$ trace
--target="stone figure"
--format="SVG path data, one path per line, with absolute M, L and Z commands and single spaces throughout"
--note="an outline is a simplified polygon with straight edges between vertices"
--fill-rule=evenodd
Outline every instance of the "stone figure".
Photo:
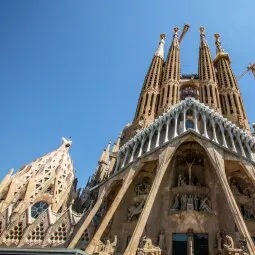
M 175 197 L 173 205 L 170 209 L 171 210 L 173 210 L 174 211 L 179 209 L 180 207 L 180 196 L 178 193 Z
M 194 203 L 194 210 L 196 210 L 197 212 L 198 208 L 198 197 L 196 195 L 193 197 Z
M 236 181 L 234 180 L 232 180 L 231 185 L 230 184 L 232 192 L 235 194 L 241 194 L 240 191 L 240 189 Z
M 255 219 L 255 214 L 254 210 L 251 206 L 247 205 L 244 205 L 243 208 L 243 213 L 245 218 L 250 219 Z
M 136 195 L 147 195 L 149 193 L 151 186 L 151 185 L 146 182 L 142 182 L 135 186 Z
M 226 235 L 223 246 L 225 251 L 227 252 L 227 254 L 243 255 L 247 255 L 247 254 L 243 249 L 235 248 L 234 247 L 234 242 L 231 236 L 227 235 Z
M 111 243 L 109 239 L 106 240 L 106 244 L 104 244 L 104 243 L 100 241 L 96 247 L 95 246 L 95 250 L 94 253 L 100 255 L 107 255 L 114 254 L 117 246 L 117 237 L 115 234 L 114 239 L 115 240 Z
M 137 202 L 129 207 L 128 210 L 128 221 L 131 221 L 132 220 L 134 216 L 138 216 L 141 213 L 145 203 L 146 199 L 145 198 L 141 200 L 142 201 Z
M 187 209 L 187 195 L 185 194 L 181 196 L 181 210 L 183 210 L 183 211 Z
M 189 195 L 187 201 L 187 210 L 194 210 L 193 197 L 192 195 Z
M 178 181 L 177 185 L 180 186 L 185 186 L 186 184 L 186 178 L 185 177 L 181 172 L 178 176 Z
M 139 246 L 137 250 L 137 255 L 161 255 L 161 249 L 158 247 L 153 245 L 151 239 L 145 236 L 141 239 Z

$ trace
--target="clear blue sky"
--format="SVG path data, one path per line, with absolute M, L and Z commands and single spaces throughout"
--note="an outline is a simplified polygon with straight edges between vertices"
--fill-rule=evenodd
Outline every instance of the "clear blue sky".
M 237 1 L 224 0 L 206 1 L 132 0 L 127 1 L 113 0 L 82 0 L 46 0 L 42 1 L 26 0 L 0 0 L 0 98 L 1 138 L 0 179 L 4 176 L 11 167 L 17 170 L 24 164 L 58 147 L 62 136 L 73 138 L 73 145 L 70 151 L 79 180 L 79 186 L 83 186 L 96 167 L 98 158 L 109 139 L 115 139 L 124 126 L 132 120 L 141 86 L 148 67 L 158 42 L 159 34 L 164 31 L 168 36 L 166 46 L 169 47 L 172 35 L 171 29 L 175 26 L 183 27 L 184 23 L 190 23 L 191 27 L 181 46 L 181 61 L 182 73 L 197 72 L 199 34 L 199 26 L 205 26 L 211 51 L 215 55 L 213 34 L 218 31 L 222 36 L 223 47 L 230 53 L 234 71 L 238 75 L 244 71 L 249 62 L 255 61 L 254 44 L 255 46 L 254 19 L 255 0 Z M 254 103 L 255 81 L 250 74 L 239 81 L 250 122 L 255 121 Z

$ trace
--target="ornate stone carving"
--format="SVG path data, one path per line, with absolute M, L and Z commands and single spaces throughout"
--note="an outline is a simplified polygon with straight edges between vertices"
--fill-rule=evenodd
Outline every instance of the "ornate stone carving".
M 224 249 L 227 253 L 227 254 L 232 255 L 249 255 L 241 249 L 237 248 L 234 248 L 234 242 L 231 236 L 227 235 L 226 234 L 225 240 L 223 245 Z
M 140 199 L 136 199 L 136 202 L 129 207 L 128 210 L 128 221 L 132 221 L 133 218 L 139 216 L 142 211 L 143 208 L 146 201 L 147 196 L 143 195 L 138 198 Z
M 203 197 L 203 198 L 199 196 L 195 195 L 187 194 L 180 195 L 179 193 L 175 196 L 174 201 L 174 202 L 171 208 L 170 207 L 170 211 L 179 211 L 194 210 L 209 213 L 207 214 L 212 214 L 213 212 L 211 208 L 211 203 L 207 196 Z
M 145 236 L 141 239 L 137 252 L 137 255 L 161 255 L 161 249 L 158 247 L 153 245 L 151 239 Z
M 113 255 L 115 252 L 117 245 L 117 237 L 115 234 L 114 239 L 115 240 L 111 243 L 109 239 L 107 239 L 105 245 L 104 243 L 100 241 L 101 242 L 97 245 L 95 250 L 93 254 L 98 255 Z
M 133 199 L 132 204 L 129 206 L 128 211 L 128 217 L 127 215 L 128 221 L 132 221 L 134 218 L 135 217 L 139 216 L 142 211 L 143 208 L 146 201 L 147 196 L 150 190 L 151 186 L 149 183 L 144 180 L 143 181 L 136 185 L 135 187 L 135 191 L 136 195 Z

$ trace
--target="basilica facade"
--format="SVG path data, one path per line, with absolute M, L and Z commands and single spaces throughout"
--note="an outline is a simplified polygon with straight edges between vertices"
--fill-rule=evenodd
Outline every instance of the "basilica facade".
M 223 48 L 219 34 L 215 34 L 216 56 L 212 57 L 207 41 L 204 28 L 200 27 L 200 36 L 198 74 L 181 74 L 180 50 L 183 37 L 190 26 L 185 25 L 183 32 L 179 37 L 179 29 L 175 27 L 166 59 L 164 53 L 166 35 L 161 33 L 159 44 L 152 59 L 142 87 L 133 121 L 125 127 L 112 147 L 110 143 L 100 157 L 97 168 L 82 191 L 76 188 L 77 181 L 69 152 L 72 142 L 63 138 L 63 143 L 59 148 L 37 159 L 20 169 L 17 173 L 9 172 L 0 184 L 0 247 L 8 249 L 51 248 L 72 249 L 77 248 L 89 255 L 109 255 L 113 254 L 136 255 L 212 255 L 216 254 L 243 255 L 255 255 L 255 221 L 255 138 L 254 131 L 250 129 L 243 101 L 236 78 L 232 70 L 230 56 Z

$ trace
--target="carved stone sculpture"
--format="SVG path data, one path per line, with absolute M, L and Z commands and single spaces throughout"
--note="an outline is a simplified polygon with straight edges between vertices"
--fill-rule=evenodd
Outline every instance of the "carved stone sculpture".
M 115 240 L 111 243 L 109 239 L 107 241 L 106 239 L 106 244 L 104 244 L 104 243 L 100 241 L 101 242 L 97 245 L 93 254 L 102 255 L 113 255 L 115 252 L 117 244 L 117 237 L 115 234 L 114 239 Z
M 137 216 L 141 213 L 145 203 L 146 199 L 147 198 L 142 197 L 142 199 L 134 204 L 131 205 L 128 209 L 128 221 L 130 221 L 134 218 L 133 217 Z
M 178 193 L 175 197 L 173 205 L 170 209 L 172 211 L 174 211 L 179 210 L 180 206 L 180 196 Z
M 149 193 L 151 185 L 150 184 L 145 182 L 142 182 L 135 186 L 136 195 L 147 195 Z
M 187 195 L 185 194 L 181 196 L 181 210 L 183 210 L 183 211 L 187 209 Z
M 226 254 L 235 255 L 247 255 L 247 253 L 241 249 L 237 248 L 234 248 L 234 242 L 231 236 L 227 235 L 226 235 L 223 246 L 225 251 L 228 253 Z
M 141 241 L 137 250 L 137 255 L 161 255 L 161 249 L 158 247 L 153 245 L 151 239 L 145 236 L 144 236 Z
M 200 211 L 204 211 L 209 213 L 212 214 L 213 212 L 209 204 L 210 202 L 206 196 L 203 201 L 202 200 L 199 208 Z

